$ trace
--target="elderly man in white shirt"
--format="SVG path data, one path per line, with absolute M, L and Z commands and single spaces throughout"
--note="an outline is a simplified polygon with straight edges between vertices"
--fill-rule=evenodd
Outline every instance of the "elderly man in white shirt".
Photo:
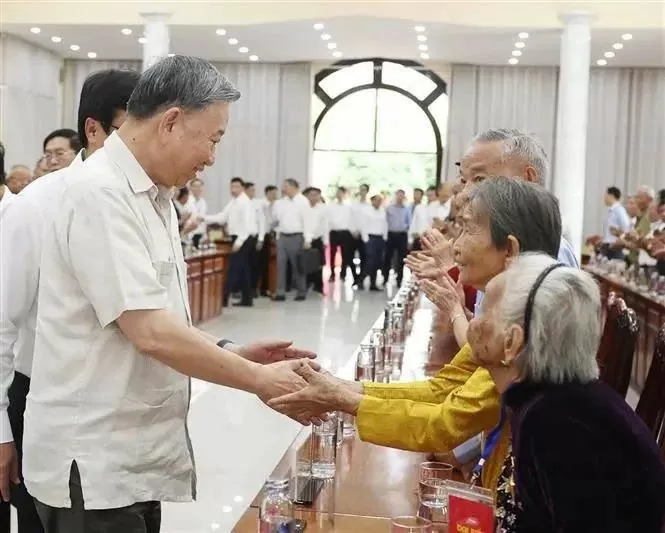
M 231 199 L 222 212 L 212 215 L 206 215 L 204 219 L 207 224 L 214 224 L 225 225 L 232 240 L 232 251 L 223 296 L 223 305 L 228 306 L 231 293 L 239 290 L 243 299 L 233 305 L 245 307 L 253 307 L 253 291 L 251 285 L 250 253 L 256 248 L 256 218 L 255 209 L 251 201 L 244 191 L 244 183 L 241 177 L 233 177 L 230 183 Z
M 255 393 L 263 400 L 304 387 L 304 381 L 294 371 L 306 362 L 288 357 L 312 356 L 287 347 L 290 343 L 270 343 L 236 347 L 225 340 L 219 341 L 192 327 L 186 287 L 186 269 L 178 236 L 176 215 L 171 200 L 173 187 L 181 187 L 214 161 L 216 148 L 227 127 L 230 104 L 241 96 L 231 83 L 208 62 L 198 58 L 174 56 L 162 60 L 143 73 L 128 103 L 125 123 L 107 139 L 103 148 L 66 173 L 57 212 L 43 234 L 41 269 L 49 274 L 40 283 L 32 382 L 25 415 L 24 478 L 48 533 L 79 533 L 98 531 L 132 533 L 159 532 L 160 501 L 189 501 L 196 496 L 195 471 L 187 425 L 191 386 L 189 376 Z
M 290 265 L 295 284 L 297 290 L 296 301 L 305 301 L 307 290 L 306 277 L 299 267 L 299 256 L 302 251 L 311 248 L 313 237 L 313 219 L 311 206 L 309 202 L 300 191 L 300 185 L 296 180 L 289 178 L 284 181 L 282 189 L 283 195 L 274 205 L 273 212 L 277 225 L 277 269 L 278 279 L 277 292 L 272 301 L 285 301 L 287 270 Z
M 385 209 L 382 205 L 383 199 L 379 193 L 371 195 L 371 207 L 366 211 L 362 226 L 362 239 L 366 246 L 367 264 L 367 273 L 370 279 L 369 291 L 380 291 L 376 284 L 377 273 L 381 268 L 383 264 L 387 238 L 388 234 L 388 226 L 386 213 Z
M 21 461 L 23 446 L 23 417 L 31 376 L 37 317 L 37 308 L 43 231 L 49 228 L 58 209 L 66 172 L 81 164 L 84 154 L 91 155 L 101 147 L 112 130 L 117 129 L 123 124 L 127 102 L 139 78 L 136 72 L 110 69 L 96 72 L 87 77 L 82 88 L 78 109 L 79 138 L 83 147 L 69 166 L 51 173 L 33 182 L 15 197 L 15 204 L 8 208 L 0 226 L 0 297 L 0 490 L 3 496 L 8 493 L 9 475 Z M 39 532 L 43 529 L 32 498 L 22 484 L 16 484 L 11 491 L 11 502 L 17 509 L 19 531 Z

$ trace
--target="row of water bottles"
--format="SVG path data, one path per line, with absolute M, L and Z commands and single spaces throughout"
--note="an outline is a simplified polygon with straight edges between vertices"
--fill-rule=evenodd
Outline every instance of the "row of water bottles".
M 413 318 L 417 304 L 419 292 L 416 283 L 407 283 L 400 290 L 395 297 L 385 306 L 382 327 L 372 329 L 369 339 L 359 346 L 356 368 L 356 381 L 375 381 L 379 382 L 388 381 L 392 378 L 397 378 L 401 373 L 406 340 L 412 330 Z

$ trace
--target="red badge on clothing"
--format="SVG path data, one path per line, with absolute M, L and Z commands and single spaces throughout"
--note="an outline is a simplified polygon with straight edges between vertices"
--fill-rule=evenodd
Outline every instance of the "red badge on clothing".
M 449 523 L 449 533 L 494 533 L 494 510 L 492 505 L 485 503 L 450 494 L 448 507 Z

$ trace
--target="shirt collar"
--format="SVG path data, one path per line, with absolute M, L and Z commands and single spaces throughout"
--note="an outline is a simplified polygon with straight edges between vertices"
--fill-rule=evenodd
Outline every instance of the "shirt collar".
M 150 191 L 157 191 L 157 186 L 150 178 L 121 138 L 114 131 L 105 142 L 103 148 L 108 154 L 110 158 L 120 169 L 125 176 L 133 192 L 138 194 Z

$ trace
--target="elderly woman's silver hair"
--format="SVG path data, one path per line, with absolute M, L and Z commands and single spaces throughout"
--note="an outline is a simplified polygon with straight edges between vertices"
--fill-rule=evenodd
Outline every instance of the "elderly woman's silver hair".
M 572 381 L 587 382 L 598 377 L 599 372 L 596 357 L 601 335 L 600 322 L 600 295 L 598 287 L 593 278 L 582 270 L 568 267 L 559 267 L 548 274 L 536 292 L 531 317 L 528 343 L 516 361 L 523 378 L 529 381 L 558 384 Z M 516 259 L 504 273 L 504 291 L 497 308 L 500 323 L 504 328 L 514 324 L 524 327 L 526 306 L 529 293 L 536 280 L 547 267 L 555 263 L 555 259 L 543 254 L 524 254 Z
M 502 142 L 504 149 L 504 156 L 515 157 L 524 161 L 536 170 L 538 183 L 544 185 L 547 181 L 550 170 L 550 166 L 547 154 L 541 141 L 534 135 L 515 129 L 490 129 L 480 133 L 475 136 L 472 143 L 485 143 Z
M 545 188 L 520 178 L 489 177 L 471 191 L 470 200 L 473 210 L 484 212 L 488 219 L 492 244 L 499 249 L 505 248 L 511 235 L 520 243 L 520 252 L 541 252 L 556 257 L 561 244 L 562 222 L 557 198 Z
M 212 63 L 197 57 L 175 55 L 177 56 L 164 58 L 146 70 L 141 76 L 127 104 L 127 114 L 136 119 L 145 119 L 153 116 L 162 110 L 172 107 L 179 107 L 187 111 L 200 110 L 219 102 L 236 102 L 240 97 L 240 93 L 228 78 L 218 71 Z

